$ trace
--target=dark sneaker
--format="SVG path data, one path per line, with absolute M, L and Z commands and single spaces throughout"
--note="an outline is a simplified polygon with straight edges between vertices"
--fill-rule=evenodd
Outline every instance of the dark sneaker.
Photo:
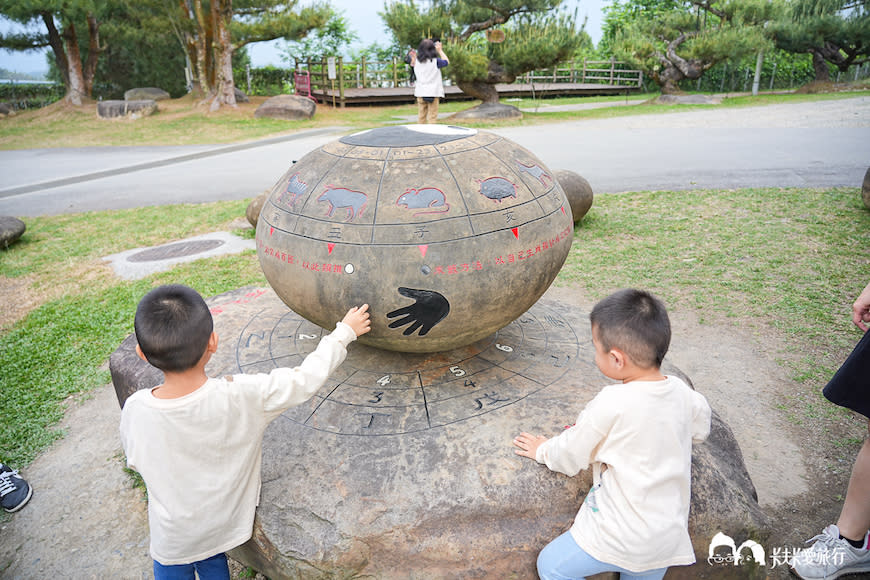
M 12 513 L 17 511 L 26 505 L 32 495 L 32 489 L 28 483 L 22 478 L 18 474 L 17 470 L 14 470 L 5 465 L 0 464 L 0 503 L 5 511 Z

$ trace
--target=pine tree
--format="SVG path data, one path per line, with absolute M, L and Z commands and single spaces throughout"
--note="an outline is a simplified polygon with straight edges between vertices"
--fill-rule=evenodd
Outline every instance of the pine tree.
M 550 67 L 571 57 L 583 38 L 574 28 L 575 19 L 557 11 L 563 0 L 433 0 L 427 9 L 420 8 L 411 0 L 388 4 L 381 16 L 400 46 L 416 47 L 422 38 L 441 39 L 451 64 L 444 71 L 464 93 L 480 100 L 485 104 L 498 104 L 498 95 L 495 85 L 499 83 L 511 83 L 520 75 L 531 70 Z
M 98 59 L 105 48 L 100 39 L 101 14 L 112 2 L 91 0 L 0 0 L 0 14 L 13 21 L 25 25 L 41 22 L 45 28 L 45 33 L 14 33 L 0 37 L 0 47 L 12 50 L 31 50 L 50 46 L 53 52 L 55 63 L 66 88 L 65 101 L 80 107 L 84 98 L 91 98 Z M 86 44 L 79 37 L 87 34 L 86 48 L 83 53 L 80 47 Z
M 619 18 L 609 13 L 611 47 L 616 58 L 631 62 L 659 85 L 663 94 L 678 94 L 682 92 L 679 86 L 680 81 L 687 79 L 698 79 L 710 68 L 723 61 L 736 60 L 763 50 L 771 44 L 764 32 L 764 23 L 776 17 L 776 5 L 765 0 L 690 0 L 686 2 L 665 1 L 658 4 L 658 11 L 635 18 Z M 627 2 L 616 7 L 629 10 L 635 2 Z

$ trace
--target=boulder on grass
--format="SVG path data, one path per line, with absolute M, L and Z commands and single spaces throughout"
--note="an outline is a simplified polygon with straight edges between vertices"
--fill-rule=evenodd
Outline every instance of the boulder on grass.
M 487 119 L 492 120 L 502 120 L 519 119 L 523 117 L 522 112 L 516 107 L 499 103 L 485 103 L 456 113 L 450 117 L 450 121 Z
M 26 224 L 17 218 L 10 216 L 0 216 L 0 249 L 5 249 L 16 241 L 22 236 L 26 229 Z
M 124 99 L 127 101 L 148 100 L 158 101 L 171 98 L 169 93 L 162 89 L 155 87 L 142 87 L 127 90 L 124 95 Z
M 565 170 L 557 170 L 555 173 L 556 178 L 566 195 L 573 215 L 573 220 L 575 224 L 579 223 L 591 207 L 593 203 L 593 191 L 588 181 L 576 172 Z
M 256 197 L 250 202 L 246 209 L 246 217 L 249 223 L 255 228 L 257 227 L 258 219 L 263 206 L 268 198 L 269 192 L 268 190 Z
M 300 120 L 309 119 L 314 116 L 316 109 L 316 104 L 312 99 L 295 95 L 279 95 L 274 97 L 269 98 L 258 107 L 255 112 L 255 117 L 258 118 L 264 117 L 288 120 Z
M 153 100 L 137 100 L 131 101 L 112 100 L 108 101 L 102 101 L 97 104 L 97 115 L 101 118 L 115 118 L 128 117 L 134 119 L 150 115 L 157 111 L 157 103 Z
M 865 174 L 862 187 L 862 196 L 865 207 L 870 208 L 870 167 Z
M 241 90 L 237 87 L 235 87 L 234 90 L 235 99 L 237 103 L 248 103 L 250 100 L 247 94 L 246 94 Z
M 11 104 L 4 102 L 0 102 L 0 117 L 5 117 L 10 116 L 15 114 L 15 111 Z

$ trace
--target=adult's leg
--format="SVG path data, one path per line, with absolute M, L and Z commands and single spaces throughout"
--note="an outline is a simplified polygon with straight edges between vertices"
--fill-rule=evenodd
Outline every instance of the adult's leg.
M 422 97 L 417 97 L 418 113 L 418 124 L 426 124 L 428 104 L 424 101 Z
M 865 439 L 864 443 L 859 451 L 854 463 L 845 499 L 837 525 L 841 535 L 852 540 L 861 540 L 870 528 L 870 439 Z M 868 430 L 870 430 L 870 422 L 868 422 Z
M 438 123 L 438 118 L 439 98 L 435 97 L 433 102 L 429 103 L 427 119 L 428 123 Z

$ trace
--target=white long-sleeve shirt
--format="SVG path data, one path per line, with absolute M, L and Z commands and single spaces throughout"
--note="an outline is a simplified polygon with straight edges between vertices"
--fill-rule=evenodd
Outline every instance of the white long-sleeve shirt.
M 317 348 L 296 368 L 278 368 L 267 374 L 239 375 L 223 378 L 210 378 L 194 392 L 176 399 L 159 399 L 149 390 L 139 390 L 126 400 L 121 415 L 120 432 L 128 466 L 140 473 L 147 486 L 151 557 L 164 565 L 191 563 L 224 552 L 245 542 L 251 537 L 260 488 L 262 439 L 266 426 L 285 410 L 305 401 L 321 388 L 329 376 L 345 358 L 347 345 L 357 337 L 349 325 L 339 322 L 335 330 L 321 340 Z
M 581 412 L 575 425 L 539 446 L 535 459 L 553 470 L 572 476 L 591 464 L 594 468 L 606 465 L 599 482 L 594 482 L 570 529 L 572 536 L 580 547 L 594 558 L 635 572 L 694 563 L 695 557 L 688 531 L 688 517 L 690 505 L 692 443 L 704 440 L 710 432 L 711 410 L 705 398 L 676 377 L 668 377 L 662 381 L 637 381 L 605 387 Z

